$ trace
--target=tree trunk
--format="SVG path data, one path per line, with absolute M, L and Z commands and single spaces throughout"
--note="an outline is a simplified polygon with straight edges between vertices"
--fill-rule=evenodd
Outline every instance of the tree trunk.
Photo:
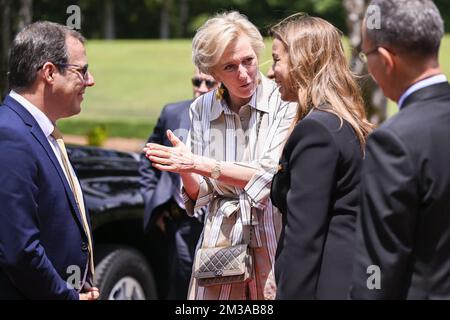
M 343 4 L 346 12 L 346 22 L 348 30 L 350 44 L 352 48 L 352 55 L 350 63 L 352 70 L 356 75 L 363 76 L 359 81 L 362 91 L 368 118 L 374 124 L 378 125 L 386 119 L 387 113 L 387 101 L 382 91 L 368 74 L 367 65 L 360 60 L 357 53 L 361 51 L 361 36 L 362 24 L 366 9 L 370 1 L 368 0 L 343 0 Z
M 17 30 L 19 31 L 23 29 L 26 26 L 32 23 L 33 11 L 33 0 L 20 0 L 19 18 L 18 23 Z
M 160 39 L 169 39 L 170 35 L 170 18 L 171 4 L 171 0 L 163 0 L 162 3 L 161 14 L 160 19 L 161 17 L 160 24 Z
M 2 101 L 5 95 L 6 95 L 8 87 L 7 80 L 7 64 L 8 54 L 11 38 L 11 0 L 0 0 L 0 12 L 1 18 L 0 25 L 1 29 L 0 34 L 0 95 Z
M 181 38 L 185 38 L 187 34 L 188 27 L 189 9 L 189 1 L 187 0 L 180 0 L 180 15 L 179 19 L 180 27 L 180 36 Z
M 116 39 L 115 28 L 114 4 L 113 0 L 105 0 L 104 7 L 104 38 L 108 40 Z

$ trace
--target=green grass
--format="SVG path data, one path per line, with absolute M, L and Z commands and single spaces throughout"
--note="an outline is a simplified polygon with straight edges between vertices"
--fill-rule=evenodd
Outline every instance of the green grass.
M 89 67 L 95 79 L 95 86 L 87 89 L 80 114 L 72 118 L 59 121 L 59 125 L 65 133 L 74 134 L 85 134 L 94 127 L 101 124 L 107 128 L 109 136 L 133 137 L 146 139 L 153 129 L 154 125 L 163 106 L 168 103 L 192 98 L 192 93 L 190 81 L 193 70 L 191 59 L 191 40 L 172 40 L 168 41 L 152 40 L 124 40 L 108 41 L 92 40 L 87 42 L 87 52 L 89 63 Z M 445 74 L 450 78 L 450 35 L 446 35 L 442 45 L 440 60 Z M 271 41 L 266 39 L 266 47 L 260 60 L 262 72 L 266 73 L 271 64 Z M 390 115 L 396 112 L 396 103 L 390 103 L 387 110 Z

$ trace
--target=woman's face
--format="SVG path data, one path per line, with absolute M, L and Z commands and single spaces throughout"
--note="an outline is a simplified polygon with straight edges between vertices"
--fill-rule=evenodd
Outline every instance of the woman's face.
M 246 36 L 242 35 L 228 46 L 224 52 L 219 62 L 212 70 L 212 74 L 216 80 L 223 83 L 228 90 L 232 104 L 242 105 L 248 102 L 255 91 L 258 84 L 258 63 L 257 56 L 251 45 L 250 39 Z
M 275 38 L 273 41 L 272 48 L 273 65 L 272 67 L 275 81 L 279 87 L 279 91 L 283 100 L 288 101 L 297 101 L 297 93 L 293 89 L 292 84 L 290 80 L 290 72 L 289 57 L 285 47 L 283 43 L 279 39 Z

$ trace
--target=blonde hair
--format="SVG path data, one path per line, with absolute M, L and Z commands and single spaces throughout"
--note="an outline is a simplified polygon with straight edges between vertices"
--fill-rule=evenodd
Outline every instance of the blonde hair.
M 226 48 L 241 35 L 245 35 L 250 38 L 251 46 L 259 59 L 260 54 L 264 48 L 264 43 L 260 32 L 245 16 L 235 11 L 230 12 L 220 13 L 209 19 L 198 29 L 193 39 L 192 46 L 192 56 L 194 65 L 198 67 L 201 72 L 207 74 L 211 74 L 211 68 L 217 65 Z
M 299 13 L 289 17 L 272 27 L 270 31 L 273 38 L 279 39 L 284 45 L 289 57 L 290 70 L 288 84 L 293 92 L 297 92 L 298 100 L 298 111 L 294 124 L 301 120 L 312 108 L 332 113 L 340 118 L 342 124 L 345 119 L 353 128 L 360 142 L 361 148 L 365 145 L 367 135 L 372 131 L 373 127 L 366 117 L 360 90 L 349 68 L 344 52 L 340 31 L 323 19 L 309 16 L 303 13 Z

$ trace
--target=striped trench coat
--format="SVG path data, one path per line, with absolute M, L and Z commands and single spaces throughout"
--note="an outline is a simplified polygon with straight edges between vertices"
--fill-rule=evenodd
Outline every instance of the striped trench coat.
M 251 167 L 258 170 L 243 189 L 224 184 L 216 180 L 205 177 L 200 177 L 200 189 L 197 200 L 194 202 L 183 192 L 188 214 L 192 214 L 208 204 L 203 233 L 198 247 L 207 248 L 238 244 L 249 240 L 250 228 L 253 228 L 251 243 L 253 255 L 253 276 L 251 282 L 203 287 L 199 286 L 192 276 L 188 297 L 190 299 L 233 299 L 274 299 L 276 291 L 274 275 L 274 262 L 277 243 L 281 228 L 281 215 L 272 205 L 269 197 L 272 178 L 277 169 L 280 155 L 296 112 L 296 105 L 282 101 L 276 84 L 261 74 L 261 81 L 247 106 L 243 106 L 238 113 L 231 111 L 224 100 L 217 97 L 217 89 L 198 98 L 191 104 L 191 128 L 189 145 L 194 153 L 218 160 Z

